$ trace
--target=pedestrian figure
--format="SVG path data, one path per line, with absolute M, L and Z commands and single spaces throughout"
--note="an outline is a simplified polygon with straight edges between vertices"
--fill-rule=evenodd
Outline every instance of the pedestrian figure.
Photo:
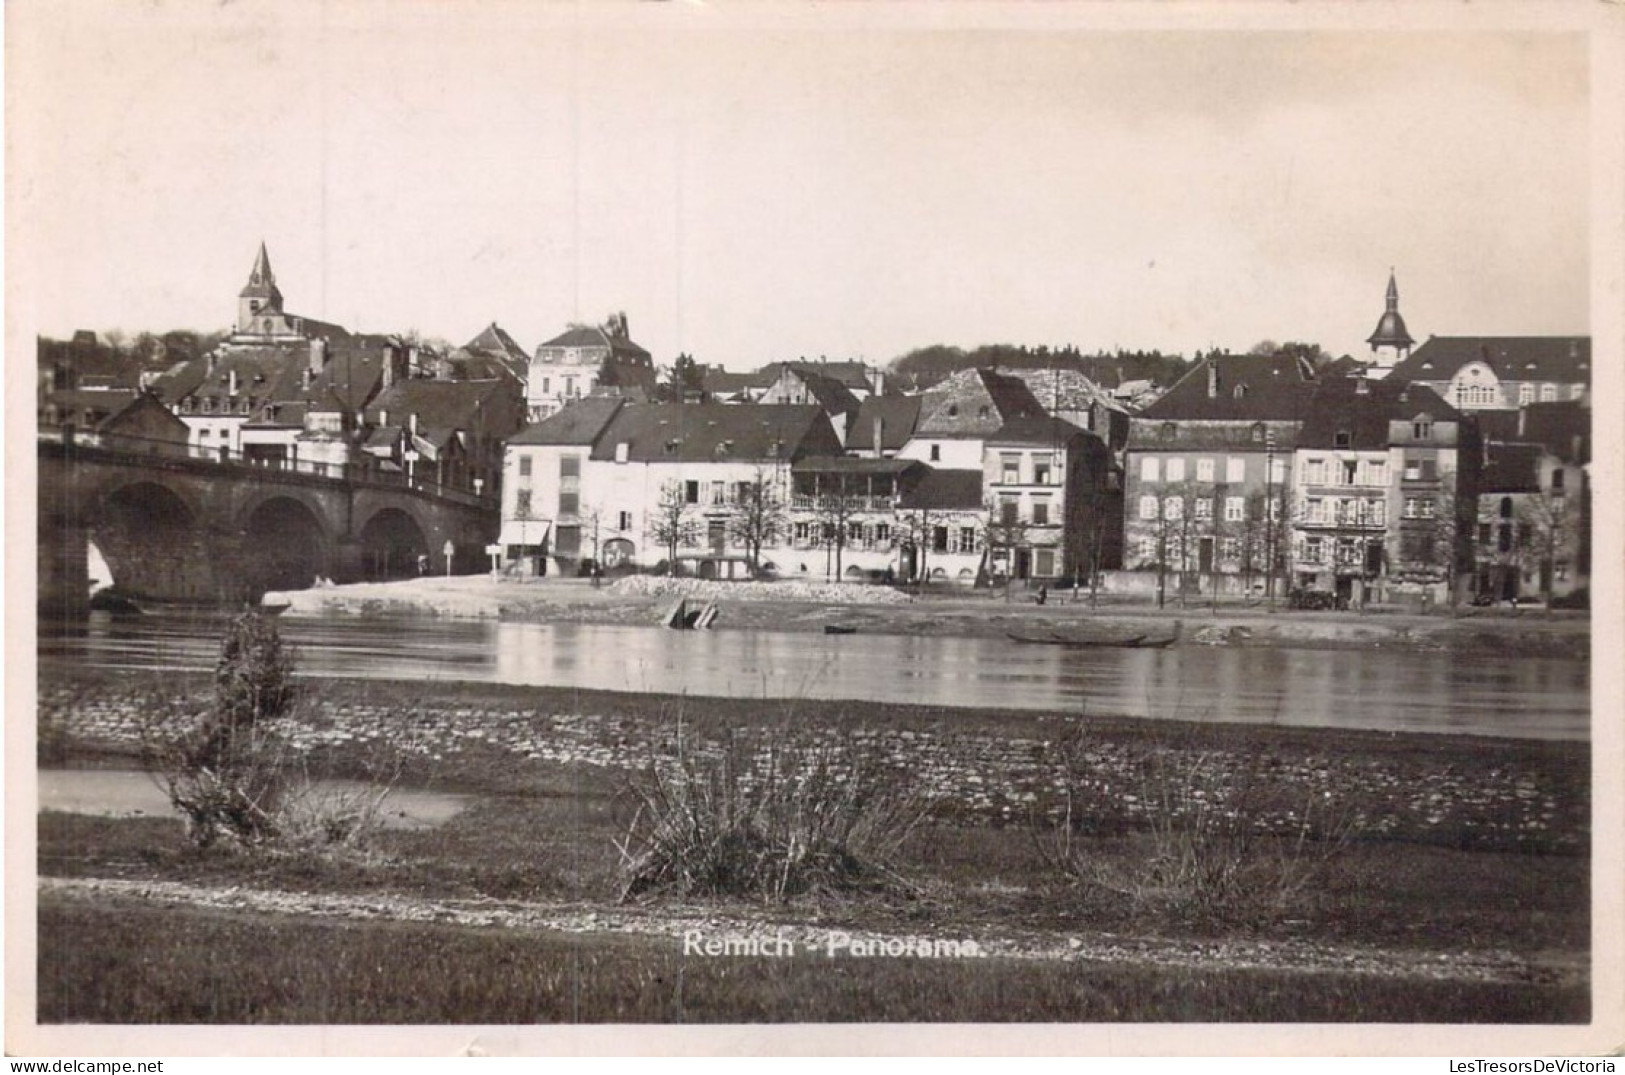
M 1035 602 L 1042 607 L 1047 601 L 1047 585 L 1041 584 Z

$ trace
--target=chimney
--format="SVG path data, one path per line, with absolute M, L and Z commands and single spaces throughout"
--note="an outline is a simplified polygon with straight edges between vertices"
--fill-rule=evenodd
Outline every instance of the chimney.
M 392 345 L 386 345 L 381 352 L 382 367 L 381 372 L 381 389 L 388 389 L 394 384 L 398 354 L 397 349 Z
M 418 433 L 418 412 L 410 412 L 408 422 L 408 428 L 411 435 L 416 436 Z
M 1518 411 L 1518 422 L 1517 435 L 1521 438 L 1526 435 L 1527 407 L 1520 407 Z
M 311 341 L 309 349 L 309 369 L 314 374 L 320 374 L 326 363 L 327 340 L 319 337 Z
M 1219 392 L 1220 380 L 1216 360 L 1210 356 L 1208 360 L 1208 389 L 1207 393 L 1209 398 L 1217 398 Z
M 238 395 L 238 374 L 236 369 L 232 368 L 228 373 L 228 396 L 234 398 Z
M 389 423 L 389 412 L 385 409 L 379 409 L 377 413 L 377 423 L 379 427 L 387 427 Z
M 1355 374 L 1355 391 L 1357 395 L 1369 395 L 1370 391 L 1370 385 L 1365 375 L 1365 371 L 1363 368 Z
M 883 417 L 877 413 L 873 425 L 873 446 L 874 454 L 877 459 L 882 457 L 883 447 L 883 426 L 884 424 Z

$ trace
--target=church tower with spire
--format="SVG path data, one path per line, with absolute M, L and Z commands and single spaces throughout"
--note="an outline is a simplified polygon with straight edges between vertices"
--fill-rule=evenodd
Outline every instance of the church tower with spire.
M 273 319 L 279 324 L 283 314 L 283 297 L 276 285 L 265 244 L 262 240 L 247 283 L 240 293 L 236 328 L 239 333 L 254 333 L 260 331 L 270 334 L 270 326 L 266 324 L 266 319 Z
M 1377 378 L 1385 377 L 1398 362 L 1409 356 L 1414 340 L 1410 335 L 1398 308 L 1398 292 L 1395 274 L 1392 268 L 1386 294 L 1386 308 L 1373 333 L 1367 341 L 1372 351 L 1372 356 L 1368 363 L 1370 375 Z

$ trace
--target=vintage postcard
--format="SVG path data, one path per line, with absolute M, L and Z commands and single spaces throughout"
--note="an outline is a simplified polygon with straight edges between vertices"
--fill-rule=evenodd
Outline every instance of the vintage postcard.
M 7 519 L 6 1047 L 19 1057 L 602 1052 L 1605 1055 L 1624 1040 L 1618 428 L 1625 343 L 1625 20 L 1618 5 L 518 3 L 17 2 L 6 6 Z

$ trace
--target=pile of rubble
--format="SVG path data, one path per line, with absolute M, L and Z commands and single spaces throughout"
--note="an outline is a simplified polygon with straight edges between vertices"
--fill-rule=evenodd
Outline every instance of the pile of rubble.
M 763 582 L 730 581 L 634 575 L 618 580 L 611 589 L 619 595 L 642 595 L 660 597 L 683 597 L 699 600 L 790 601 L 835 604 L 907 604 L 913 600 L 909 595 L 887 586 L 790 580 Z

